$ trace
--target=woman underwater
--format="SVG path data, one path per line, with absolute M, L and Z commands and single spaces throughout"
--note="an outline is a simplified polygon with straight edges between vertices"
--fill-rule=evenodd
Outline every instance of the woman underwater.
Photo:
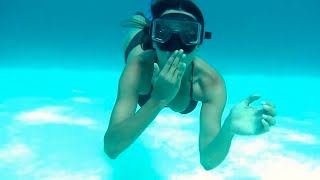
M 126 64 L 119 81 L 117 98 L 110 118 L 109 125 L 104 137 L 104 151 L 111 159 L 115 158 L 135 141 L 153 121 L 163 108 L 167 107 L 176 112 L 184 114 L 191 113 L 201 101 L 201 108 L 199 118 L 200 127 L 199 138 L 199 145 L 200 161 L 204 169 L 210 170 L 218 166 L 228 154 L 234 135 L 258 135 L 268 132 L 271 126 L 275 125 L 275 119 L 276 113 L 274 105 L 270 102 L 262 102 L 261 107 L 250 107 L 249 105 L 261 97 L 256 95 L 251 95 L 233 107 L 221 127 L 221 117 L 226 104 L 227 96 L 225 83 L 223 77 L 204 60 L 196 55 L 197 50 L 205 39 L 210 39 L 210 34 L 204 31 L 204 18 L 199 8 L 191 0 L 159 0 L 151 4 L 151 19 L 146 18 L 143 14 L 136 14 L 126 25 L 132 27 L 125 42 L 125 58 Z M 138 104 L 141 108 L 136 111 Z

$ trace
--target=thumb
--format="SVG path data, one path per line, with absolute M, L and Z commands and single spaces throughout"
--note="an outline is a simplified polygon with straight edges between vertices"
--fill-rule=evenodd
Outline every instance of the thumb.
M 252 94 L 254 95 L 251 95 L 242 101 L 241 104 L 248 106 L 253 102 L 259 99 L 260 99 L 261 96 L 256 94 Z
M 160 72 L 159 67 L 157 63 L 154 63 L 154 67 L 152 81 L 151 79 L 152 84 L 156 81 L 159 75 L 159 70 Z

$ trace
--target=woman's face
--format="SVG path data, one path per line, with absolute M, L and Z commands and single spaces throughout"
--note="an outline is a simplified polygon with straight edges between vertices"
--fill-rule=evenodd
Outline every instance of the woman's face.
M 153 46 L 156 50 L 157 55 L 158 59 L 158 63 L 160 67 L 160 68 L 164 67 L 164 66 L 169 58 L 173 52 L 169 51 L 166 51 L 162 50 L 158 47 L 156 42 L 153 42 Z M 186 54 L 186 62 L 185 62 L 187 66 L 191 63 L 194 58 L 196 52 L 198 48 L 198 44 L 195 48 L 195 49 L 188 53 L 184 53 Z M 197 19 L 191 14 L 187 12 L 180 10 L 166 10 L 162 15 L 162 16 L 170 13 L 179 13 L 190 16 L 191 17 L 195 20 Z M 179 50 L 178 48 L 177 50 Z

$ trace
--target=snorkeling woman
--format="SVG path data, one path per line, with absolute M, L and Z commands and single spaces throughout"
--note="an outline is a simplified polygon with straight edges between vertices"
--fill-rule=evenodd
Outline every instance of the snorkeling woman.
M 197 51 L 204 39 L 210 39 L 210 33 L 205 32 L 204 18 L 199 8 L 191 0 L 159 0 L 151 4 L 152 20 L 147 19 L 142 13 L 134 15 L 126 25 L 131 28 L 125 42 L 125 60 L 126 64 L 119 81 L 117 97 L 111 115 L 108 128 L 104 137 L 104 152 L 113 160 L 134 142 L 154 120 L 163 108 L 169 108 L 175 112 L 183 114 L 192 112 L 201 101 L 201 108 L 199 116 L 200 129 L 199 136 L 199 145 L 200 161 L 204 169 L 210 170 L 218 166 L 228 154 L 234 135 L 258 135 L 268 132 L 271 126 L 275 125 L 275 119 L 276 113 L 274 105 L 270 102 L 262 102 L 261 107 L 251 107 L 250 104 L 261 97 L 256 95 L 251 95 L 244 99 L 232 108 L 222 126 L 221 122 L 222 114 L 226 104 L 227 96 L 225 82 L 222 76 L 203 59 L 197 56 Z M 140 109 L 136 110 L 139 104 Z

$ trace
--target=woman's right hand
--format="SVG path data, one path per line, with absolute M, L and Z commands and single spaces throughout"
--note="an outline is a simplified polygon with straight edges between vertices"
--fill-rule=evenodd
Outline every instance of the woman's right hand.
M 150 97 L 154 100 L 167 104 L 175 97 L 178 92 L 180 88 L 182 78 L 186 68 L 185 60 L 186 56 L 183 52 L 182 48 L 181 50 L 177 50 L 172 53 L 164 67 L 160 73 L 159 66 L 155 63 L 154 62 L 154 67 L 153 76 L 151 81 L 153 86 L 153 91 Z

